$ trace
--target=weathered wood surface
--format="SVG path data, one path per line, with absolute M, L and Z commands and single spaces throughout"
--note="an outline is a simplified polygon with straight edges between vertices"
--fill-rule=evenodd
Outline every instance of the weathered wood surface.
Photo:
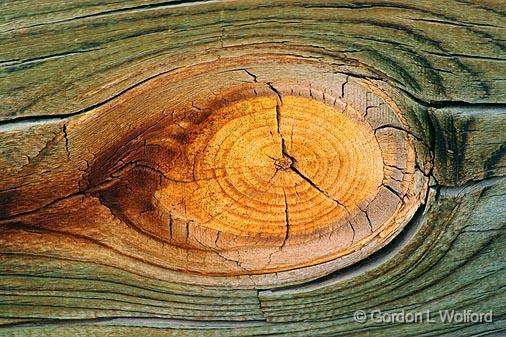
M 168 327 L 174 335 L 191 335 L 197 332 L 212 336 L 251 336 L 267 334 L 292 335 L 333 335 L 366 333 L 380 335 L 387 333 L 394 336 L 418 335 L 422 332 L 429 335 L 470 335 L 478 333 L 499 334 L 504 328 L 505 292 L 504 266 L 496 262 L 505 255 L 504 230 L 506 215 L 503 205 L 506 185 L 504 177 L 465 187 L 439 188 L 437 199 L 428 211 L 428 216 L 419 218 L 420 224 L 414 228 L 413 239 L 401 245 L 400 249 L 381 257 L 365 270 L 357 269 L 330 277 L 323 282 L 284 290 L 259 292 L 259 312 L 266 317 L 268 322 L 230 323 L 145 319 L 84 320 L 65 324 L 60 321 L 46 322 L 41 326 L 28 324 L 6 328 L 2 331 L 7 334 L 34 332 L 42 335 L 50 332 L 63 336 L 72 336 L 78 332 L 92 335 L 98 332 L 121 336 L 133 333 L 165 334 Z M 374 308 L 382 310 L 435 310 L 464 307 L 470 310 L 494 310 L 496 317 L 494 324 L 469 325 L 433 324 L 403 324 L 398 326 L 355 323 L 352 318 L 353 310 Z M 40 281 L 33 277 L 25 277 L 25 286 L 35 292 L 39 289 L 47 289 L 52 276 L 40 276 Z M 84 316 L 85 302 L 89 306 L 100 307 L 104 299 L 93 300 L 93 291 L 73 293 L 75 297 L 82 294 L 80 315 Z M 27 265 L 25 259 L 13 261 L 15 273 L 23 274 L 25 265 L 28 273 L 34 269 L 33 265 Z M 101 282 L 115 284 L 103 270 L 100 275 L 108 277 Z M 46 296 L 45 301 L 61 302 Z M 82 289 L 74 283 L 70 289 Z M 25 298 L 35 300 L 27 292 Z M 64 286 L 55 284 L 56 290 Z M 44 264 L 36 259 L 35 264 Z
M 2 120 L 41 115 L 65 115 L 83 112 L 116 96 L 141 82 L 158 75 L 195 62 L 195 57 L 213 59 L 235 55 L 271 53 L 296 55 L 307 58 L 329 57 L 345 71 L 348 64 L 362 64 L 376 77 L 390 81 L 424 101 L 503 102 L 506 90 L 501 70 L 505 67 L 503 1 L 489 1 L 481 3 L 418 1 L 414 3 L 403 1 L 325 2 L 285 1 L 259 2 L 254 1 L 198 3 L 186 6 L 173 6 L 170 1 L 136 6 L 136 2 L 95 5 L 87 1 L 75 2 L 71 5 L 49 1 L 45 3 L 4 2 L 0 14 L 3 19 L 0 56 L 3 70 L 0 91 L 2 98 Z
M 505 169 L 506 37 L 505 7 L 501 1 L 384 1 L 311 1 L 232 1 L 226 2 L 137 1 L 101 3 L 89 1 L 5 2 L 0 10 L 0 336 L 47 336 L 103 335 L 246 336 L 269 335 L 310 336 L 369 335 L 415 336 L 422 335 L 500 335 L 506 331 L 505 255 L 506 195 Z M 357 263 L 340 270 L 325 264 L 306 270 L 267 275 L 236 275 L 231 277 L 181 273 L 173 268 L 181 254 L 134 229 L 112 211 L 120 199 L 109 205 L 97 193 L 112 186 L 116 159 L 159 158 L 150 150 L 142 149 L 164 125 L 197 117 L 210 96 L 227 97 L 237 85 L 269 95 L 276 106 L 279 87 L 299 90 L 297 95 L 326 100 L 333 95 L 360 112 L 377 131 L 399 132 L 415 146 L 413 167 L 420 179 L 407 190 L 424 189 L 430 177 L 429 194 L 413 206 L 416 214 L 387 246 Z M 353 321 L 355 310 L 430 312 L 447 309 L 494 313 L 493 323 L 465 323 L 395 324 Z M 401 120 L 385 119 L 385 104 L 371 98 L 372 91 L 384 94 L 400 112 Z M 135 200 L 136 192 L 152 189 L 148 178 L 125 195 Z M 178 269 L 210 264 L 185 259 Z M 219 267 L 236 273 L 234 260 Z M 404 152 L 394 152 L 393 159 L 397 162 Z
M 470 181 L 474 181 L 496 176 L 504 176 L 506 172 L 506 145 L 503 125 L 506 125 L 506 109 L 502 106 L 495 107 L 479 106 L 462 106 L 449 108 L 436 109 L 431 112 L 435 129 L 436 146 L 437 150 L 435 154 L 436 168 L 434 174 L 441 185 L 460 185 Z
M 127 102 L 91 112 L 60 125 L 58 135 L 29 160 L 21 155 L 19 169 L 9 161 L 3 163 L 6 173 L 2 186 L 3 224 L 11 226 L 34 225 L 48 233 L 36 250 L 47 254 L 44 242 L 53 233 L 66 234 L 70 241 L 52 249 L 54 254 L 66 256 L 75 251 L 70 242 L 80 242 L 80 253 L 89 261 L 99 260 L 117 267 L 138 269 L 140 264 L 162 279 L 210 285 L 225 282 L 216 276 L 235 276 L 226 283 L 258 285 L 283 284 L 314 278 L 356 262 L 386 244 L 402 229 L 424 199 L 430 169 L 428 143 L 420 134 L 429 126 L 412 111 L 418 104 L 406 100 L 402 117 L 360 83 L 345 76 L 327 75 L 319 69 L 304 65 L 312 76 L 310 94 L 291 92 L 300 88 L 306 74 L 297 74 L 300 64 L 277 65 L 275 76 L 271 72 L 273 65 L 247 66 L 249 72 L 233 70 L 219 72 L 209 69 L 203 74 L 178 81 L 176 87 L 170 76 L 160 78 L 160 82 L 133 93 Z M 220 108 L 208 118 L 201 117 L 201 111 L 212 111 L 216 102 L 231 101 L 229 95 L 212 99 L 211 103 L 193 90 L 195 78 L 201 79 L 211 92 L 226 92 L 240 81 L 243 101 Z M 26 235 L 14 232 L 3 239 L 13 249 L 34 249 Z M 320 95 L 333 104 L 314 103 L 319 88 L 333 85 L 340 89 L 339 97 L 328 90 Z M 357 96 L 369 96 L 370 106 L 343 104 Z M 147 100 L 163 91 L 168 99 L 139 108 Z M 196 276 L 173 273 L 181 270 L 200 274 Z M 7 139 L 20 132 L 16 130 L 3 133 Z M 169 271 L 160 274 L 153 265 L 164 267 Z M 188 88 L 189 98 L 182 93 L 172 99 L 183 88 Z M 107 257 L 107 248 L 120 254 Z M 290 161 L 285 168 L 278 162 L 282 159 Z M 293 79 L 287 79 L 284 73 L 295 74 Z M 19 185 L 19 176 L 25 176 L 23 184 Z M 138 260 L 134 268 L 130 259 Z M 288 85 L 282 81 L 298 81 Z M 169 92 L 171 84 L 177 91 Z M 255 111 L 243 116 L 243 111 Z

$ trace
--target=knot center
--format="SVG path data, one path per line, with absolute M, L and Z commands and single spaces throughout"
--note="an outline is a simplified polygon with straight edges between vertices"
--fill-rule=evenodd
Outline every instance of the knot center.
M 274 165 L 279 169 L 285 170 L 290 168 L 293 163 L 292 159 L 286 156 L 283 156 L 282 158 L 275 160 Z

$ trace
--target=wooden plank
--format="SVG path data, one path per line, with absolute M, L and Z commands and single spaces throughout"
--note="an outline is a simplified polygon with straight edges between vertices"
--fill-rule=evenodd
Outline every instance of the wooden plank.
M 167 74 L 124 95 L 119 99 L 86 114 L 48 123 L 17 122 L 3 125 L 7 156 L 20 158 L 20 165 L 13 166 L 9 160 L 3 162 L 5 177 L 0 183 L 0 202 L 3 212 L 0 225 L 7 228 L 3 241 L 10 251 L 45 255 L 50 245 L 54 257 L 68 258 L 78 250 L 88 263 L 95 259 L 116 267 L 128 266 L 130 272 L 142 268 L 145 274 L 169 281 L 206 285 L 225 283 L 240 286 L 287 284 L 317 277 L 351 264 L 387 244 L 405 225 L 424 200 L 431 164 L 429 124 L 425 108 L 386 84 L 334 73 L 321 61 L 318 66 L 286 60 L 280 61 L 267 58 L 252 64 L 246 58 L 239 64 L 211 63 L 191 72 Z M 210 222 L 204 217 L 217 213 L 223 218 L 229 211 L 219 213 L 231 202 L 228 195 L 252 185 L 242 196 L 248 203 L 234 203 L 235 211 L 246 214 L 238 224 L 236 215 Z M 253 129 L 249 134 L 260 135 L 260 140 L 241 138 L 241 142 L 229 142 L 230 152 L 223 144 L 223 137 L 212 140 L 218 128 L 225 137 L 243 132 L 241 125 Z M 215 105 L 233 100 L 238 82 L 242 91 L 240 108 L 219 108 L 214 121 L 206 115 Z M 275 155 L 281 154 L 291 162 L 301 158 L 287 172 L 277 168 Z M 241 178 L 236 186 L 226 176 L 212 177 L 213 167 L 228 167 L 226 173 Z M 256 221 L 250 220 L 252 203 L 272 192 L 258 209 Z M 243 111 L 253 111 L 258 105 L 266 108 L 255 114 L 237 123 Z M 55 134 L 42 145 L 28 134 Z M 263 181 L 248 181 L 259 172 L 267 172 Z M 240 177 L 241 166 L 254 168 L 248 176 Z M 185 216 L 187 212 L 204 218 L 199 222 Z M 311 244 L 311 254 L 296 253 Z M 289 224 L 298 234 L 286 235 Z M 11 144 L 11 139 L 26 139 L 26 142 Z M 224 94 L 208 99 L 207 92 Z M 234 162 L 226 162 L 229 153 L 233 153 Z M 264 226 L 268 220 L 280 228 Z M 201 163 L 195 164 L 192 158 L 199 156 Z M 280 182 L 294 181 L 285 188 Z M 19 184 L 19 176 L 24 176 L 24 184 Z M 267 236 L 256 228 L 266 228 Z M 185 142 L 193 137 L 201 141 Z M 147 205 L 157 199 L 156 205 Z
M 0 7 L 0 336 L 150 335 L 198 336 L 317 336 L 500 335 L 506 333 L 505 225 L 506 221 L 505 102 L 506 25 L 503 1 L 358 0 L 306 1 L 144 1 L 44 0 L 35 2 L 7 0 Z M 493 322 L 443 322 L 440 311 L 492 313 Z M 386 313 L 422 313 L 425 323 L 377 322 L 371 316 L 374 310 Z M 268 162 L 270 166 L 214 168 L 214 159 L 231 155 L 235 164 Z M 341 211 L 340 223 L 330 216 L 307 230 L 330 210 Z M 225 221 L 194 221 L 208 211 Z M 215 173 L 224 171 L 240 178 L 233 184 Z M 354 315 L 358 309 L 367 313 L 365 322 L 358 322 Z M 261 185 L 263 199 L 247 199 Z M 241 197 L 220 205 L 227 193 Z M 262 129 L 267 136 L 254 141 Z M 267 180 L 265 170 L 275 172 Z

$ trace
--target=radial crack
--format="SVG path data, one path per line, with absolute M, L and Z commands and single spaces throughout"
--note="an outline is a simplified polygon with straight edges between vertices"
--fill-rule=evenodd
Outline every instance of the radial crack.
M 220 236 L 221 232 L 218 230 L 216 234 L 216 237 L 214 242 L 215 248 L 218 248 L 218 243 Z
M 351 76 L 347 75 L 346 78 L 341 87 L 341 98 L 344 98 L 345 90 L 345 88 L 349 81 L 350 77 Z
M 303 179 L 311 186 L 316 190 L 328 198 L 332 200 L 347 210 L 345 205 L 338 200 L 331 196 L 329 193 L 322 189 L 316 184 L 308 177 L 298 169 L 295 165 L 290 165 L 290 169 Z M 293 158 L 294 162 L 296 162 L 297 161 Z
M 172 240 L 173 232 L 173 219 L 172 212 L 169 212 L 169 219 L 168 223 L 169 235 L 169 239 Z
M 281 121 L 281 109 L 280 102 L 277 102 L 276 107 L 276 118 L 277 128 L 277 132 L 280 138 L 281 138 L 282 144 L 284 143 L 284 139 L 281 133 L 281 125 L 280 127 Z
M 282 97 L 279 91 L 269 82 L 265 84 L 276 94 L 278 99 L 277 100 L 275 109 L 276 115 L 275 113 L 276 121 L 276 130 L 281 142 L 281 156 L 285 155 L 286 156 L 293 161 L 293 158 L 287 154 L 286 145 L 284 138 L 281 131 L 281 107 L 283 103 Z
M 289 220 L 289 214 L 287 198 L 286 192 L 283 188 L 284 197 L 284 201 L 285 207 L 284 211 L 285 215 L 285 224 L 286 228 L 285 231 L 285 235 L 281 247 L 282 249 L 285 245 L 288 239 L 289 235 L 289 229 L 290 225 Z
M 64 135 L 65 143 L 65 147 L 67 158 L 69 161 L 70 159 L 69 144 L 68 139 L 67 128 L 67 124 L 63 124 L 63 126 L 62 130 Z
M 351 244 L 355 241 L 356 232 L 355 229 L 353 225 L 350 221 L 347 220 L 347 222 L 349 225 L 352 231 L 352 237 L 350 245 Z
M 281 104 L 283 102 L 281 93 L 273 86 L 271 82 L 266 82 L 266 84 L 277 96 Z

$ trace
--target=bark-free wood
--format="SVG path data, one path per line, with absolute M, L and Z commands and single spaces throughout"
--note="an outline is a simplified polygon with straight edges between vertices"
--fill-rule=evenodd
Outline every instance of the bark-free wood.
M 493 107 L 487 106 L 464 106 L 460 107 L 436 109 L 431 112 L 435 129 L 437 148 L 435 155 L 436 165 L 435 176 L 441 185 L 460 185 L 473 180 L 479 180 L 494 176 L 503 176 L 506 172 L 506 144 L 503 126 L 506 125 L 506 111 L 504 106 Z
M 0 57 L 3 69 L 0 91 L 3 98 L 2 120 L 39 115 L 62 115 L 84 111 L 113 97 L 147 79 L 182 66 L 195 64 L 195 57 L 213 59 L 234 55 L 289 54 L 310 58 L 329 57 L 345 71 L 348 64 L 361 64 L 380 79 L 391 81 L 418 98 L 431 101 L 502 102 L 506 91 L 501 69 L 505 67 L 503 5 L 501 1 L 490 1 L 486 3 L 468 4 L 457 1 L 436 2 L 428 0 L 414 3 L 403 1 L 374 2 L 304 1 L 239 2 L 200 2 L 196 5 L 174 6 L 170 2 L 94 4 L 88 1 L 73 2 L 72 6 L 59 2 L 8 2 L 3 4 L 0 15 L 3 19 Z
M 385 1 L 266 1 L 149 1 L 118 1 L 103 3 L 85 1 L 3 2 L 0 14 L 0 336 L 148 335 L 209 336 L 285 335 L 290 336 L 388 335 L 498 335 L 506 331 L 504 236 L 506 192 L 504 177 L 505 27 L 502 1 Z M 494 311 L 493 324 L 389 324 L 353 322 L 354 310 L 436 312 L 441 309 Z
M 331 72 L 332 65 L 268 58 L 253 65 L 240 60 L 228 65 L 223 61 L 162 76 L 123 95 L 121 99 L 59 125 L 60 131 L 39 153 L 13 170 L 9 162 L 4 163 L 7 174 L 2 186 L 4 226 L 34 225 L 70 240 L 55 247 L 47 234 L 34 251 L 33 239 L 19 231 L 4 236 L 3 241 L 11 250 L 47 254 L 47 245 L 59 256 L 67 257 L 76 251 L 69 242 L 79 242 L 79 260 L 97 261 L 134 271 L 154 266 L 149 273 L 160 279 L 204 285 L 236 284 L 246 286 L 285 285 L 319 277 L 363 259 L 389 242 L 399 233 L 424 201 L 431 167 L 427 142 L 418 136 L 426 123 L 410 110 L 417 103 L 411 102 L 401 108 L 387 94 L 387 87 Z M 25 176 L 25 184 L 19 185 L 19 176 Z M 206 87 L 195 87 L 196 78 Z M 118 254 L 108 255 L 108 249 Z

